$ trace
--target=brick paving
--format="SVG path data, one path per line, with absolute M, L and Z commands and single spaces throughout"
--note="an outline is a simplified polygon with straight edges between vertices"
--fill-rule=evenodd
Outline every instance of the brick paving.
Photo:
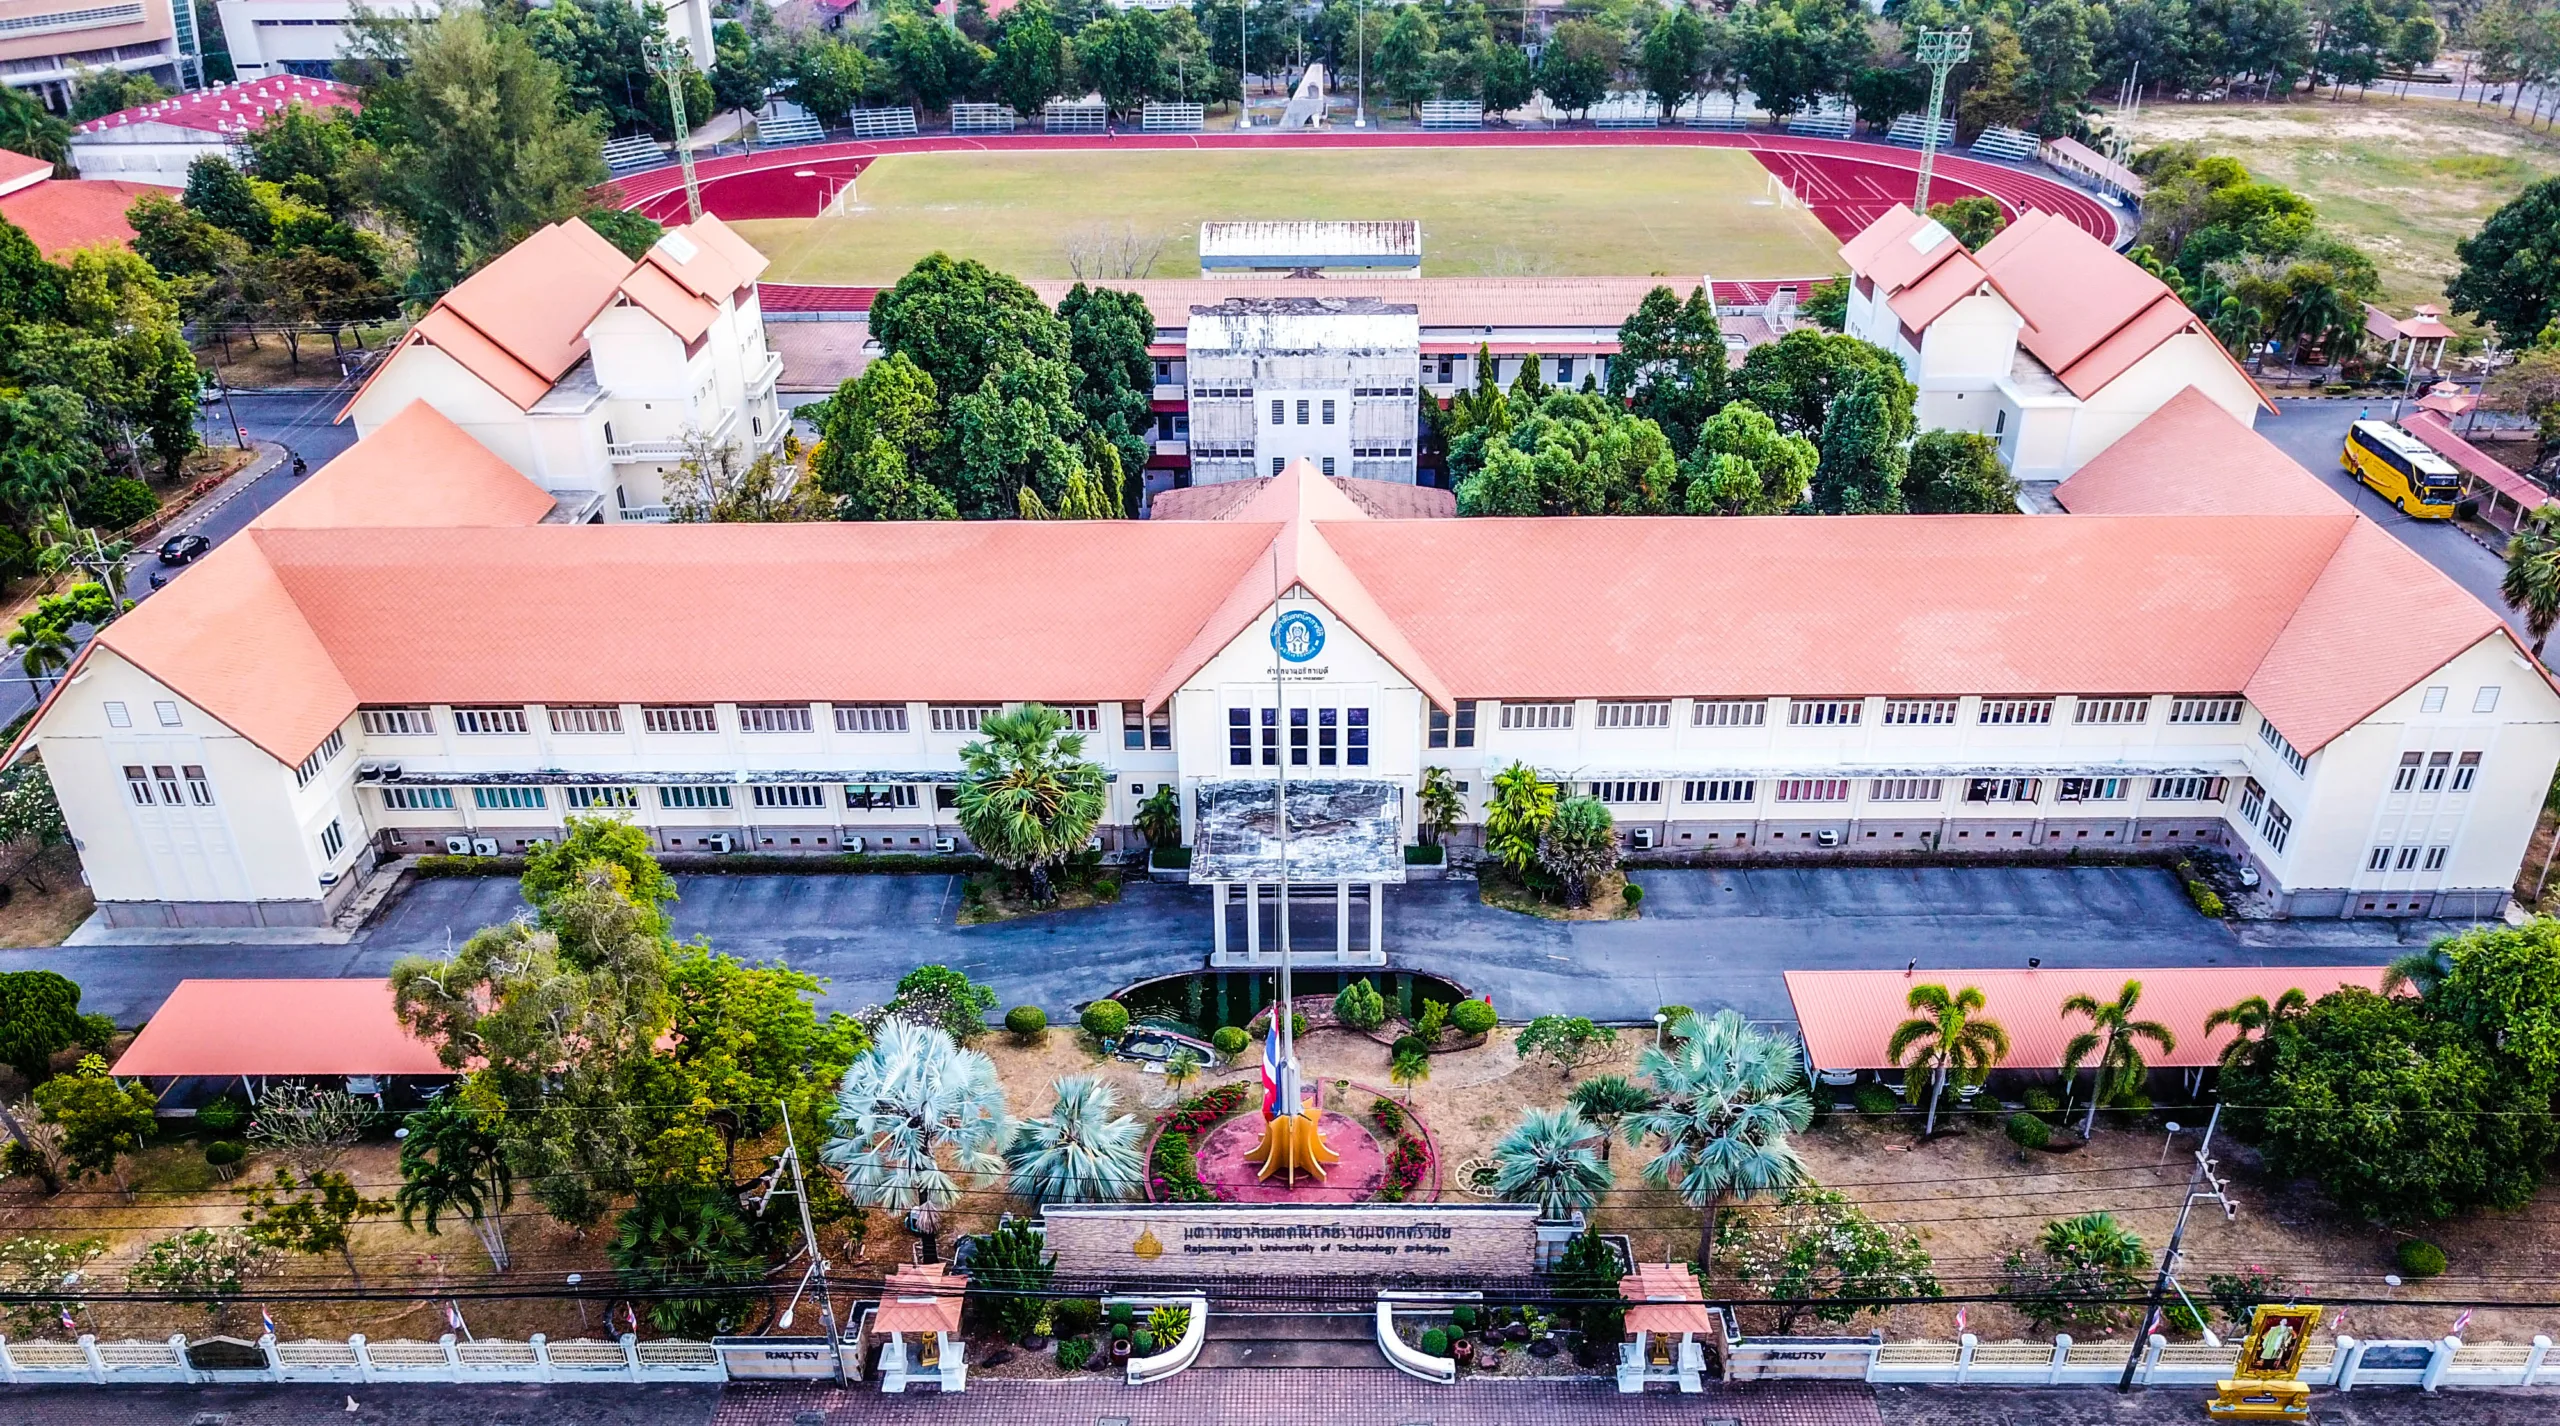
M 974 1380 L 967 1392 L 946 1398 L 930 1392 L 893 1396 L 862 1388 L 734 1385 L 726 1394 L 712 1426 L 861 1426 L 891 1420 L 929 1426 L 1273 1426 L 1301 1422 L 1332 1426 L 1671 1426 L 1883 1426 L 1870 1389 L 1860 1384 L 1733 1385 L 1689 1396 L 1658 1389 L 1640 1396 L 1619 1395 L 1610 1383 L 1472 1379 L 1447 1387 L 1380 1370 L 1192 1371 L 1137 1389 L 1106 1381 Z

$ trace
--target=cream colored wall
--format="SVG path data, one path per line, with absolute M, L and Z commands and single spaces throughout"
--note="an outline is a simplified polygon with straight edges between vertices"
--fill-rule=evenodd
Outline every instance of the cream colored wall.
M 616 304 L 605 307 L 587 326 L 586 332 L 597 379 L 602 389 L 617 399 L 658 403 L 686 400 L 698 382 L 674 333 L 644 309 L 634 305 Z
M 2195 387 L 2240 422 L 2251 427 L 2261 408 L 2251 383 L 2223 356 L 2213 337 L 2188 331 L 2171 337 L 2095 393 L 2083 405 L 2073 429 L 2066 457 L 2067 471 L 2076 471 L 2188 387 Z
M 1949 387 L 1985 389 L 2008 374 L 2015 355 L 2020 319 L 2004 299 L 1992 294 L 1976 294 L 1955 303 L 1924 331 L 1915 382 L 1925 389 Z
M 525 413 L 439 348 L 412 343 L 395 352 L 352 404 L 351 417 L 360 438 L 370 435 L 415 401 L 423 400 L 529 479 L 545 484 L 547 467 Z

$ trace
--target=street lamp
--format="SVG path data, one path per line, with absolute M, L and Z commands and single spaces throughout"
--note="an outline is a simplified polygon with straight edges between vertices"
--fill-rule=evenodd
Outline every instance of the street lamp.
M 573 1292 L 581 1317 L 581 1332 L 589 1330 L 589 1320 L 586 1301 L 582 1295 L 577 1295 Z M 583 1274 L 573 1272 L 567 1275 L 565 1282 L 568 1287 L 574 1290 L 583 1282 Z
M 1237 0 L 1239 11 L 1239 111 L 1237 128 L 1241 130 L 1250 129 L 1249 94 L 1249 45 L 1247 27 L 1249 0 Z
M 1668 1018 L 1665 1012 L 1658 1010 L 1652 1016 L 1656 1029 L 1656 1049 L 1661 1049 L 1664 1031 Z
M 1366 129 L 1365 102 L 1365 0 L 1362 1 L 1355 14 L 1355 46 L 1357 58 L 1357 91 L 1355 118 L 1355 129 Z

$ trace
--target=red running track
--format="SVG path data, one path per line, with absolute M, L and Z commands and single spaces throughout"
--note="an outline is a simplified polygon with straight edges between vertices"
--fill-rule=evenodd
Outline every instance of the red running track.
M 1845 240 L 1916 192 L 1918 153 L 1879 144 L 1758 132 L 1564 130 L 1522 132 L 1127 135 L 1116 137 L 1028 135 L 976 138 L 931 135 L 908 139 L 833 142 L 716 159 L 697 165 L 705 207 L 731 220 L 815 215 L 834 188 L 884 154 L 953 151 L 1233 148 L 1238 147 L 1395 147 L 1675 145 L 1745 149 L 1789 185 L 1833 234 Z M 2113 246 L 2120 238 L 2118 212 L 2073 186 L 2035 172 L 1951 154 L 1940 154 L 1933 180 L 1933 198 L 1991 196 L 2013 216 L 2030 207 L 2057 213 Z M 619 181 L 622 205 L 663 221 L 679 221 L 685 211 L 680 170 L 669 166 Z M 867 307 L 868 289 L 844 289 L 840 301 L 820 303 L 817 288 L 798 288 L 821 306 Z

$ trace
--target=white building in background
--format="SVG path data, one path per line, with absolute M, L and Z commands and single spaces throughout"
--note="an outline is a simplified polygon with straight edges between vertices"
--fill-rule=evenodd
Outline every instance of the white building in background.
M 352 13 L 359 0 L 220 0 L 218 12 L 236 71 L 244 80 L 278 73 L 327 78 L 347 55 Z M 686 44 L 697 65 L 706 69 L 714 62 L 709 0 L 669 0 L 665 5 L 668 35 Z M 440 0 L 382 0 L 367 7 L 383 13 L 431 18 L 441 11 Z
M 184 4 L 163 0 L 0 0 L 0 83 L 29 94 L 54 113 L 70 111 L 73 85 L 82 70 L 140 73 L 175 91 L 189 75 L 199 75 L 193 11 Z
M 74 126 L 68 156 L 82 178 L 130 181 L 183 189 L 189 166 L 201 156 L 235 157 L 240 139 L 277 114 L 297 104 L 315 109 L 360 108 L 358 91 L 329 80 L 286 75 L 219 85 L 131 108 Z
M 580 221 L 544 228 L 452 289 L 387 353 L 340 415 L 368 437 L 414 402 L 424 401 L 547 492 L 584 500 L 611 520 L 665 519 L 665 480 L 697 443 L 726 450 L 742 462 L 779 445 L 788 427 L 775 395 L 782 359 L 767 348 L 755 282 L 766 260 L 714 216 L 668 231 L 640 260 L 631 260 Z
M 1323 475 L 1411 483 L 1415 479 L 1421 349 L 1418 307 L 1374 297 L 1237 297 L 1191 308 L 1185 342 L 1190 480 L 1194 486 L 1276 475 L 1291 462 L 1306 461 Z
M 1343 276 L 1365 279 L 1419 279 L 1422 265 L 1421 224 L 1409 220 L 1227 220 L 1202 222 L 1197 245 L 1203 278 L 1225 279 Z M 1322 66 L 1310 66 L 1284 125 L 1321 113 L 1324 83 Z
M 2244 424 L 2269 403 L 2246 372 L 2165 284 L 2064 218 L 2029 210 L 1974 254 L 1938 222 L 1897 205 L 1842 249 L 1852 280 L 1844 329 L 1897 355 L 1917 388 L 1921 428 L 1967 430 L 1993 435 L 2013 474 L 2022 481 L 2051 482 L 2066 478 L 2181 392 L 2195 388 Z

